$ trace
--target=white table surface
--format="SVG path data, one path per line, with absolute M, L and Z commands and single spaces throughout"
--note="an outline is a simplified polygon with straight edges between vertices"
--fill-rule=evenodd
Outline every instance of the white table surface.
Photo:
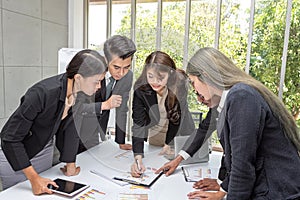
M 187 199 L 187 194 L 195 189 L 192 188 L 193 183 L 185 181 L 182 171 L 179 166 L 177 169 L 171 176 L 167 177 L 164 175 L 155 182 L 150 189 L 137 189 L 135 190 L 131 188 L 132 185 L 121 186 L 94 174 L 89 171 L 94 170 L 96 165 L 99 168 L 103 161 L 99 162 L 101 155 L 105 155 L 101 144 L 87 151 L 82 153 L 77 156 L 77 165 L 81 166 L 81 171 L 79 175 L 70 177 L 65 177 L 59 169 L 64 163 L 59 164 L 42 173 L 40 175 L 51 179 L 60 178 L 76 181 L 77 182 L 86 183 L 90 185 L 90 187 L 79 194 L 82 194 L 94 188 L 95 189 L 106 192 L 105 197 L 100 199 L 111 200 L 117 200 L 119 194 L 125 191 L 131 193 L 138 193 L 140 192 L 149 194 L 149 199 L 154 200 L 182 200 Z M 33 195 L 29 181 L 25 181 L 20 183 L 1 192 L 0 193 L 0 200 L 19 199 L 25 200 L 40 199 L 76 199 L 81 195 L 77 195 L 72 198 L 54 194 L 51 195 L 45 194 L 37 196 Z M 213 168 L 219 168 L 222 154 L 218 152 L 213 152 L 210 155 L 210 159 L 208 163 L 200 163 L 195 165 Z M 165 158 L 161 157 L 157 160 L 165 159 L 163 162 L 167 162 Z M 124 163 L 130 167 L 131 163 Z M 146 159 L 147 154 L 145 156 Z

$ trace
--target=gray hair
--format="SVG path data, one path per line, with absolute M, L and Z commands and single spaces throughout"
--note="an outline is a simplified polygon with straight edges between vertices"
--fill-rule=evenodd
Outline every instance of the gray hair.
M 136 51 L 136 47 L 133 41 L 130 39 L 124 36 L 119 35 L 115 35 L 105 41 L 103 50 L 108 63 L 111 61 L 113 56 L 117 56 L 120 58 L 125 59 L 133 56 Z
M 291 140 L 300 152 L 300 135 L 299 130 L 293 117 L 289 111 L 286 108 L 282 101 L 271 91 L 264 85 L 240 69 L 227 57 L 222 53 L 216 49 L 208 47 L 206 47 L 197 51 L 196 53 L 190 60 L 187 67 L 187 73 L 191 75 L 197 76 L 199 80 L 217 88 L 222 90 L 230 88 L 237 83 L 243 83 L 248 85 L 256 89 L 262 96 L 268 104 L 273 113 L 278 119 L 284 130 L 285 135 Z

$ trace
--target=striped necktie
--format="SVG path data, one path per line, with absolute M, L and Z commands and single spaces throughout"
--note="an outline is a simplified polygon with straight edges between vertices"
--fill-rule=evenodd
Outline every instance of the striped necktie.
M 106 87 L 106 100 L 111 96 L 112 90 L 115 80 L 111 75 L 109 79 L 110 81 Z

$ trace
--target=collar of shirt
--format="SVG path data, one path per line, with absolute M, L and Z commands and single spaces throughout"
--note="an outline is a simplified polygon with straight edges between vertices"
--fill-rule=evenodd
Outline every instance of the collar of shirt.
M 222 95 L 220 101 L 220 102 L 217 109 L 219 113 L 221 112 L 224 106 L 228 92 L 230 91 L 228 90 L 224 90 L 222 93 Z

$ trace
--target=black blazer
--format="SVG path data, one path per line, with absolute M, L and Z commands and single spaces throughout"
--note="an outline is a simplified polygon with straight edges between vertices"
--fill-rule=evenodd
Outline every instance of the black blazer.
M 44 148 L 47 143 L 51 140 L 58 129 L 60 124 L 65 102 L 66 94 L 67 78 L 65 74 L 61 74 L 41 81 L 37 83 L 30 88 L 28 90 L 22 98 L 19 106 L 16 110 L 10 117 L 1 131 L 1 141 L 2 149 L 7 159 L 14 170 L 21 170 L 31 165 L 29 160 Z
M 121 105 L 117 108 L 116 109 L 116 116 L 115 121 L 116 135 L 115 139 L 116 143 L 121 144 L 125 144 L 126 128 L 127 123 L 128 101 L 129 97 L 129 93 L 132 87 L 133 75 L 132 71 L 129 71 L 123 78 L 117 81 L 112 91 L 112 94 L 121 95 L 122 97 L 122 101 Z M 107 125 L 108 123 L 110 110 L 103 110 L 98 117 L 101 129 L 101 135 L 105 135 L 105 134 L 107 130 Z M 100 103 L 105 101 L 106 93 L 106 87 L 105 78 L 101 83 L 101 89 L 96 92 L 96 94 L 95 101 Z M 101 104 L 100 107 L 101 109 Z
M 14 170 L 18 170 L 23 169 L 31 165 L 29 160 L 42 150 L 49 141 L 56 135 L 56 145 L 60 152 L 60 161 L 65 162 L 75 162 L 79 143 L 79 137 L 84 141 L 91 137 L 95 130 L 99 128 L 97 117 L 100 113 L 101 104 L 97 103 L 91 104 L 91 99 L 86 99 L 86 95 L 80 91 L 77 95 L 76 104 L 69 109 L 67 117 L 62 121 L 61 119 L 64 108 L 67 89 L 67 79 L 66 74 L 61 74 L 41 81 L 32 86 L 21 99 L 21 103 L 14 113 L 10 117 L 4 126 L 1 132 L 1 141 L 2 149 L 9 162 Z M 87 132 L 86 127 L 82 128 L 82 124 L 87 117 L 89 122 L 93 124 Z M 95 142 L 89 145 L 97 144 Z
M 148 135 L 148 129 L 155 125 L 157 125 L 160 119 L 159 110 L 157 100 L 157 93 L 149 87 L 149 89 L 145 91 L 139 88 L 134 91 L 133 104 L 132 111 L 133 109 L 132 119 L 133 117 L 132 137 L 133 151 L 135 155 L 143 155 L 144 141 L 147 141 Z M 192 134 L 195 130 L 194 122 L 188 109 L 187 100 L 186 98 L 180 98 L 180 106 L 181 116 L 178 124 L 175 124 L 170 121 L 169 122 L 165 143 L 168 144 L 173 140 L 176 135 L 188 135 Z

